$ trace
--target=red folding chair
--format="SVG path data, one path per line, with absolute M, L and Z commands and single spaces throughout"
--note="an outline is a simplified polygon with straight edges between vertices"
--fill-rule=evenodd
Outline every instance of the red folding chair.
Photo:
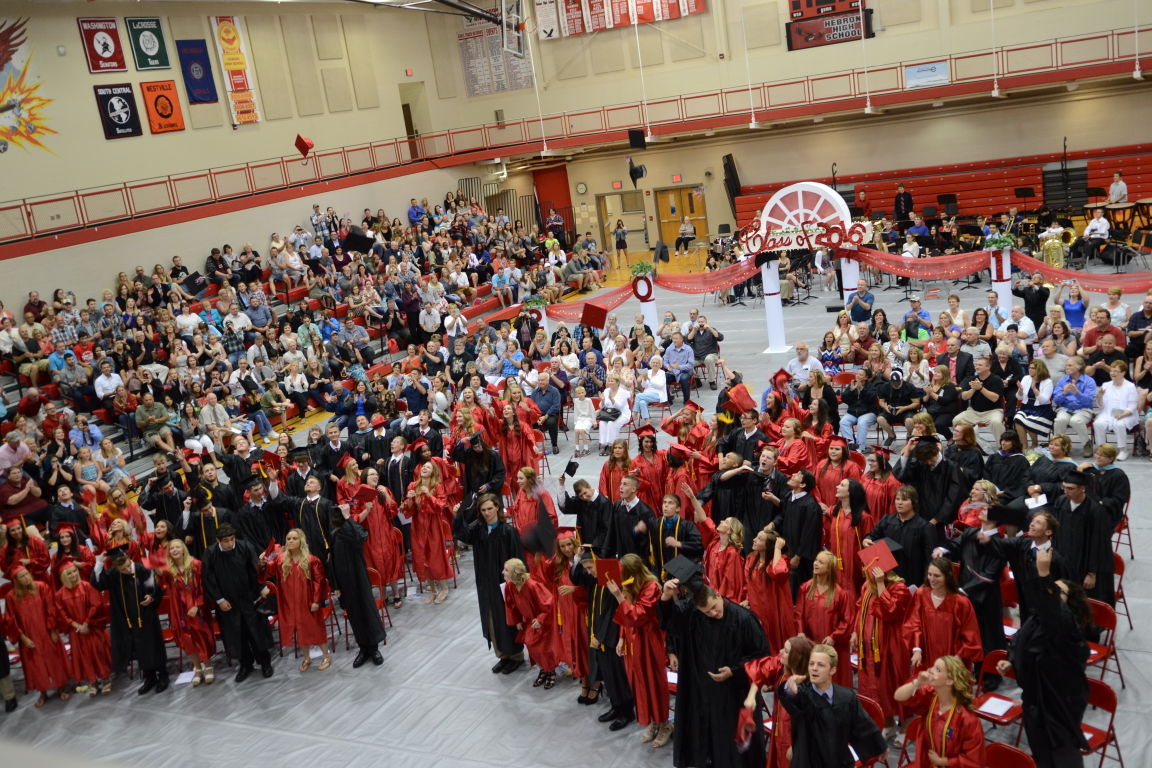
M 982 692 L 975 697 L 972 703 L 972 711 L 980 718 L 995 726 L 1008 726 L 1014 723 L 1019 723 L 1018 729 L 1014 745 L 1019 745 L 1023 727 L 1022 715 L 1023 709 L 1021 701 L 998 693 L 984 690 L 984 679 L 987 674 L 999 674 L 996 669 L 999 662 L 1008 659 L 1005 650 L 993 650 L 987 654 L 982 664 L 978 682 L 978 690 Z M 998 715 L 985 710 L 994 706 L 1002 709 L 1007 704 L 1007 709 Z M 1002 675 L 1015 681 L 1016 677 L 1014 670 L 1009 670 Z
M 1125 684 L 1120 661 L 1115 643 L 1115 634 L 1117 626 L 1117 618 L 1115 610 L 1105 603 L 1090 598 L 1088 600 L 1091 610 L 1093 625 L 1102 630 L 1101 642 L 1097 643 L 1089 641 L 1090 656 L 1087 662 L 1088 666 L 1099 666 L 1101 671 L 1100 676 L 1101 681 L 1107 672 L 1112 671 L 1119 676 L 1123 689 Z
M 1031 755 L 1016 747 L 998 742 L 987 742 L 985 746 L 985 757 L 984 764 L 985 768 L 1036 768 L 1036 764 Z
M 1124 764 L 1114 725 L 1115 715 L 1117 707 L 1117 696 L 1114 690 L 1104 682 L 1089 678 L 1088 703 L 1092 708 L 1108 713 L 1107 726 L 1103 729 L 1087 723 L 1082 723 L 1081 730 L 1090 748 L 1082 753 L 1088 755 L 1099 752 L 1101 756 L 1099 766 L 1102 768 L 1105 758 L 1118 762 L 1122 768 Z M 1115 747 L 1115 756 L 1109 755 L 1110 747 Z
M 1134 559 L 1134 552 L 1129 523 L 1128 510 L 1130 503 L 1130 499 L 1126 504 L 1122 517 L 1115 527 L 1113 535 L 1113 550 L 1118 553 L 1123 545 L 1126 544 L 1129 550 L 1130 559 Z
M 911 760 L 909 752 L 909 747 L 915 744 L 920 736 L 923 729 L 923 719 L 918 716 L 908 720 L 905 725 L 905 735 L 898 762 L 899 768 L 908 768 L 911 764 Z
M 875 723 L 878 729 L 883 731 L 885 727 L 885 717 L 882 709 L 879 703 L 872 698 L 862 695 L 858 695 L 858 699 L 863 709 Z M 885 766 L 889 766 L 887 752 L 886 752 L 871 758 L 865 762 L 861 762 L 857 761 L 856 765 L 866 768 L 882 761 Z
M 1124 576 L 1126 568 L 1124 559 L 1117 552 L 1113 552 L 1112 557 L 1114 568 L 1115 585 L 1114 586 L 1114 593 L 1116 604 L 1116 612 L 1126 617 L 1130 630 L 1134 628 L 1132 623 L 1123 588 Z
M 551 474 L 548 458 L 548 445 L 545 439 L 545 434 L 540 430 L 532 429 L 534 441 L 537 447 L 538 455 L 538 471 L 542 474 Z
M 389 611 L 387 606 L 386 591 L 382 576 L 375 568 L 367 567 L 369 582 L 373 591 L 374 602 L 380 614 L 382 622 L 391 629 L 392 625 Z

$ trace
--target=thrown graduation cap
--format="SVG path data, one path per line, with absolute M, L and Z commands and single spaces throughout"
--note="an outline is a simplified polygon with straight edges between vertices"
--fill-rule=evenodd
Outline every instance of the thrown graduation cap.
M 775 386 L 779 387 L 782 381 L 785 383 L 789 383 L 793 377 L 786 369 L 781 368 L 772 375 L 772 381 Z
M 902 545 L 890 538 L 884 538 L 860 550 L 859 555 L 860 561 L 863 565 L 865 572 L 870 572 L 874 566 L 880 566 L 885 573 L 894 569 L 898 564 L 894 554 L 902 550 Z
M 677 579 L 681 585 L 693 589 L 699 587 L 700 566 L 694 561 L 682 555 L 678 555 L 664 564 L 664 570 L 668 577 Z
M 596 304 L 589 302 L 584 305 L 581 316 L 580 324 L 594 328 L 603 328 L 606 322 L 608 313 L 608 309 Z
M 1022 529 L 1026 527 L 1029 511 L 1026 507 L 1019 509 L 1003 505 L 995 504 L 989 506 L 986 513 L 988 520 L 998 525 L 1010 525 Z
M 637 182 L 640 178 L 644 178 L 647 174 L 646 166 L 635 164 L 630 156 L 628 159 L 628 168 L 629 176 L 633 184 L 634 188 L 636 188 Z
M 567 461 L 567 463 L 563 474 L 569 477 L 574 477 L 579 468 L 579 463 L 573 460 Z
M 536 525 L 522 535 L 522 543 L 526 552 L 539 553 L 550 555 L 554 554 L 557 537 L 557 532 L 542 498 L 537 498 L 537 520 Z
M 730 388 L 728 392 L 728 398 L 723 407 L 728 410 L 737 413 L 743 413 L 746 411 L 756 409 L 756 402 L 751 396 L 745 384 L 741 383 Z

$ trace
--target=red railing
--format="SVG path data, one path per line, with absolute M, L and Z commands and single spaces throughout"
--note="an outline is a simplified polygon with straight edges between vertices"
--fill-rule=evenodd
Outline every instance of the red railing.
M 544 137 L 558 147 L 571 148 L 616 139 L 607 135 L 645 126 L 662 135 L 749 122 L 753 115 L 761 122 L 861 108 L 866 97 L 877 107 L 977 92 L 999 77 L 1000 88 L 1026 87 L 1092 77 L 1122 76 L 1134 68 L 1135 31 L 1126 29 L 943 56 L 935 60 L 898 63 L 866 70 L 859 69 L 658 99 L 643 104 L 622 104 L 429 133 L 412 139 L 400 138 L 318 151 L 305 163 L 293 155 L 41 197 L 0 203 L 0 244 L 227 200 L 429 160 L 441 166 L 474 162 L 476 153 L 539 151 Z M 950 84 L 936 87 L 908 89 L 904 79 L 905 66 L 948 61 Z M 1152 40 L 1152 26 L 1139 29 L 1145 40 Z

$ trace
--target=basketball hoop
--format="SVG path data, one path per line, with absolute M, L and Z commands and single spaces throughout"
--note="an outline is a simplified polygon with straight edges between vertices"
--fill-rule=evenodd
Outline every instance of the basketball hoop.
M 523 59 L 525 55 L 525 36 L 527 25 L 523 16 L 522 0 L 500 0 L 501 35 L 503 50 L 510 55 Z

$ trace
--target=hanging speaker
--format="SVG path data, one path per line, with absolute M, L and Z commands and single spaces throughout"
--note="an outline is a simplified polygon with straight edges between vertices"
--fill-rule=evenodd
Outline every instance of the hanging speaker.
M 646 149 L 646 141 L 644 131 L 639 129 L 628 129 L 629 144 L 630 148 L 637 149 Z

